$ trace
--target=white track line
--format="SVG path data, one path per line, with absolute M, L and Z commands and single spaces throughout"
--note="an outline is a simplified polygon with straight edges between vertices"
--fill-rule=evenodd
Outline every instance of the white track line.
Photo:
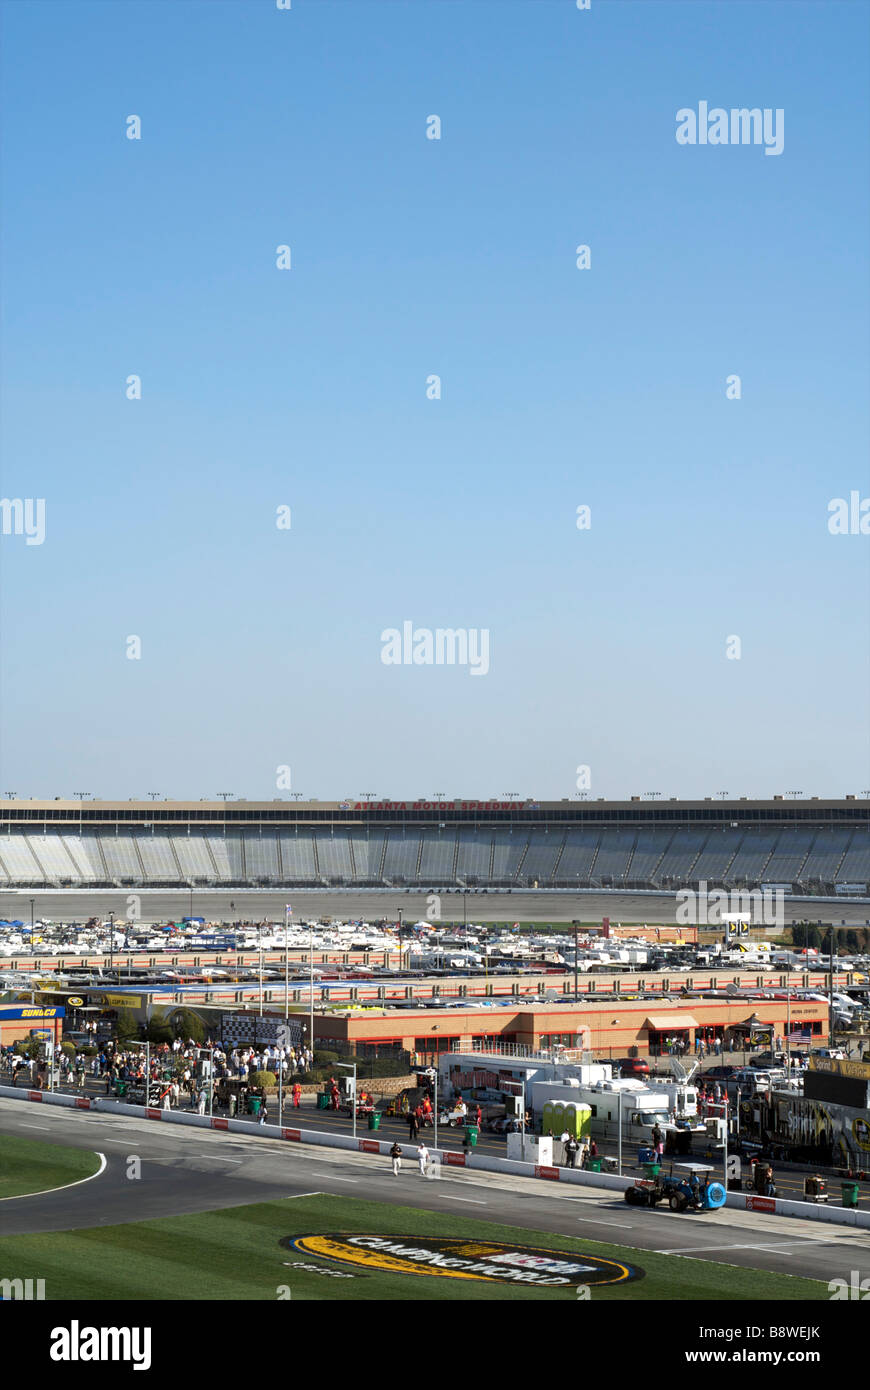
M 20 1122 L 20 1127 L 25 1127 L 40 1130 L 44 1130 L 46 1131 L 51 1129 L 51 1126 L 46 1126 L 28 1123 L 26 1122 Z
M 628 1229 L 632 1229 L 632 1223 L 624 1223 L 600 1220 L 581 1216 L 577 1218 L 579 1221 L 588 1222 L 588 1224 L 597 1224 Z
M 98 1153 L 101 1163 L 97 1172 L 86 1178 L 61 1186 L 36 1192 L 23 1193 L 3 1198 L 0 1201 L 15 1200 L 62 1191 L 89 1181 L 101 1175 L 107 1166 L 107 1161 L 104 1154 Z
M 356 1184 L 360 1180 L 347 1177 L 343 1177 L 339 1175 L 328 1175 L 334 1180 L 343 1181 Z

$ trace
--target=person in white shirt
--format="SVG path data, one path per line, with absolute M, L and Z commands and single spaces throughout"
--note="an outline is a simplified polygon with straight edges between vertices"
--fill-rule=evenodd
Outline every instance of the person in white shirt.
M 421 1141 L 418 1147 L 417 1154 L 419 1163 L 420 1175 L 426 1177 L 430 1163 L 430 1154 L 425 1144 Z

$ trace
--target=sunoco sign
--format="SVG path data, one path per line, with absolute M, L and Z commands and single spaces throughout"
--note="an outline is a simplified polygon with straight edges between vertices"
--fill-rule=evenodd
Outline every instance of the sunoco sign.
M 425 1275 L 539 1287 L 561 1287 L 623 1283 L 642 1278 L 644 1272 L 639 1268 L 589 1255 L 543 1248 L 461 1238 L 402 1236 L 308 1234 L 284 1239 L 281 1244 L 297 1251 L 375 1272 Z

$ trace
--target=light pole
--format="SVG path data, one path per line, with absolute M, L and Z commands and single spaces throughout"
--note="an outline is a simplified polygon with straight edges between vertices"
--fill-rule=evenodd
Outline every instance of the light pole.
M 434 1148 L 437 1153 L 438 1143 L 438 1079 L 439 1075 L 437 1064 L 434 1069 L 435 1073 L 434 1082 L 434 1097 L 433 1120 L 433 1142 Z M 437 1052 L 436 1054 L 436 1063 L 437 1061 Z
M 525 1145 L 526 1129 L 525 1118 L 526 1114 L 525 1093 L 526 1078 L 525 1073 L 521 1079 L 521 1151 L 525 1161 Z
M 357 1062 L 345 1064 L 337 1063 L 337 1068 L 352 1070 L 353 1074 L 353 1093 L 351 1102 L 352 1116 L 352 1128 L 353 1138 L 356 1139 L 357 1133 Z
M 258 924 L 258 941 L 259 963 L 259 1015 L 262 1019 L 263 1013 L 263 959 L 262 936 L 262 926 Z
M 110 922 L 109 951 L 109 973 L 111 978 L 113 970 L 114 940 L 114 912 L 110 912 L 109 916 Z
M 309 928 L 309 992 L 310 1018 L 309 1022 L 310 1046 L 312 1057 L 312 1067 L 315 1047 L 314 1024 L 314 995 L 313 988 L 314 984 L 313 967 L 313 929 Z
M 292 914 L 292 908 L 290 904 L 285 905 L 285 1022 L 289 1016 L 289 918 Z
M 209 1117 L 213 1118 L 214 1082 L 214 1046 L 206 1048 L 200 1048 L 198 1053 L 207 1052 L 209 1055 L 209 1070 L 208 1074 L 209 1094 Z

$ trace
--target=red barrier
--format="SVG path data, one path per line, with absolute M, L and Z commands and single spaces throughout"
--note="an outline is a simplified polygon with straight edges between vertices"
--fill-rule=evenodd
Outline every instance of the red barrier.
M 448 1166 L 466 1166 L 466 1157 L 464 1153 L 449 1152 L 445 1152 L 443 1156 L 445 1161 Z
M 536 1165 L 534 1170 L 536 1178 L 541 1178 L 558 1181 L 560 1176 L 560 1172 L 558 1168 L 553 1167 Z
M 281 1134 L 283 1139 L 298 1142 L 301 1140 L 301 1130 L 289 1128 L 282 1128 Z
M 25 1094 L 28 1100 L 33 1101 L 42 1102 L 42 1091 L 29 1091 Z
M 159 1108 L 146 1107 L 145 1112 L 146 1118 L 160 1120 L 162 1113 Z
M 91 1106 L 91 1102 L 89 1098 L 83 1097 L 77 1097 L 75 1100 L 75 1108 L 90 1110 Z
M 364 1139 L 358 1141 L 359 1149 L 361 1152 L 374 1153 L 380 1153 L 380 1146 L 378 1141 L 368 1140 Z
M 228 1118 L 212 1117 L 211 1122 L 211 1128 L 219 1130 L 228 1130 Z

